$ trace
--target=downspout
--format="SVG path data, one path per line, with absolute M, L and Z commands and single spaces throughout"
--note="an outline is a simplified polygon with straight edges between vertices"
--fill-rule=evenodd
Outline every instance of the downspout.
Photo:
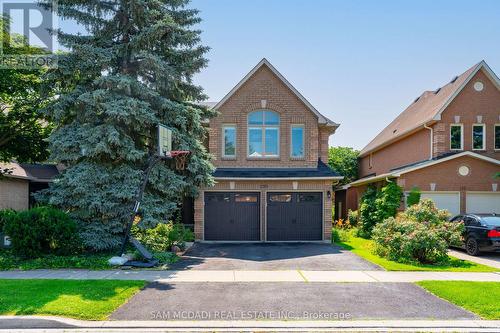
M 433 158 L 433 128 L 428 126 L 424 122 L 424 128 L 430 130 L 430 155 L 429 160 L 432 160 Z

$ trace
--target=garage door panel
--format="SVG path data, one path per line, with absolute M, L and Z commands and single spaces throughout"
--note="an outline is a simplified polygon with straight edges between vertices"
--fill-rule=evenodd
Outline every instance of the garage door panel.
M 429 199 L 433 200 L 435 204 L 438 209 L 443 209 L 447 210 L 451 215 L 455 215 L 460 214 L 460 196 L 458 192 L 434 192 L 421 192 L 421 199 Z
M 490 192 L 492 193 L 476 193 L 466 192 L 466 209 L 468 213 L 474 213 L 478 214 L 485 213 L 495 213 L 500 214 L 500 193 Z
M 205 240 L 222 241 L 256 241 L 260 240 L 260 202 L 258 193 L 211 192 L 205 192 L 205 208 L 204 219 L 205 223 L 204 228 Z
M 272 241 L 293 241 L 322 240 L 322 193 L 297 193 L 289 192 L 287 193 L 268 193 L 267 214 L 267 240 Z

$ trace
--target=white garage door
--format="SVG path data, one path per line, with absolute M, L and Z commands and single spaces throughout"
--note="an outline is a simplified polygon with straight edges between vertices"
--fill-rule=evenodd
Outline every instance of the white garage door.
M 460 196 L 459 192 L 421 192 L 421 199 L 429 199 L 433 200 L 438 209 L 446 209 L 452 216 L 460 214 Z
M 496 213 L 500 214 L 500 193 L 493 192 L 489 193 L 478 193 L 468 192 L 466 195 L 467 200 L 466 204 L 467 212 L 470 213 Z

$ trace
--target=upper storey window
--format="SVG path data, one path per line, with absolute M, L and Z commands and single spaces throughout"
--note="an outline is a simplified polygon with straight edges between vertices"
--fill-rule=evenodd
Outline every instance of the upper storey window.
M 500 124 L 495 124 L 494 129 L 494 149 L 496 150 L 500 150 Z
M 279 157 L 279 132 L 280 118 L 278 113 L 267 110 L 252 111 L 248 116 L 248 157 Z
M 462 150 L 463 148 L 463 125 L 461 124 L 454 124 L 450 126 L 450 149 L 453 150 Z
M 472 127 L 472 140 L 473 150 L 484 150 L 485 148 L 485 134 L 486 136 L 485 129 L 485 124 L 474 124 Z
M 292 125 L 291 128 L 291 157 L 294 158 L 303 158 L 304 156 L 304 125 Z

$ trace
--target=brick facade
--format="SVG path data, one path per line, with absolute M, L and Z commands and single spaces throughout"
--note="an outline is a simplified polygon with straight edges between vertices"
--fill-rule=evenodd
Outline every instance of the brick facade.
M 435 119 L 427 123 L 433 133 L 422 125 L 410 133 L 394 142 L 389 142 L 374 151 L 363 156 L 359 162 L 359 178 L 390 174 L 397 168 L 428 160 L 431 156 L 431 142 L 432 144 L 432 158 L 443 158 L 444 154 L 470 151 L 500 162 L 500 150 L 494 150 L 494 126 L 500 124 L 500 91 L 498 86 L 492 81 L 484 67 L 474 74 L 442 112 L 439 120 Z M 492 177 L 496 172 L 500 172 L 500 168 L 498 164 L 467 156 L 463 156 L 407 173 L 403 173 L 397 180 L 398 184 L 407 192 L 416 186 L 422 191 L 449 192 L 460 192 L 460 209 L 463 214 L 467 211 L 467 192 L 477 192 L 492 193 L 499 190 L 498 186 L 499 180 Z M 485 150 L 473 150 L 472 143 L 472 128 L 474 124 L 485 124 L 486 134 Z M 461 124 L 463 128 L 463 150 L 450 150 L 450 128 L 451 124 Z M 346 206 L 350 209 L 357 209 L 360 197 L 366 189 L 367 184 L 353 186 L 347 190 Z M 458 175 L 459 166 L 467 166 L 471 172 L 466 176 Z M 477 91 L 473 85 L 480 81 L 483 85 L 482 91 Z M 424 96 L 435 92 L 425 92 Z
M 318 126 L 318 118 L 267 66 L 261 66 L 251 78 L 247 81 L 218 109 L 220 115 L 210 120 L 209 129 L 209 150 L 215 157 L 214 166 L 219 167 L 316 167 L 319 158 L 326 162 L 328 158 L 328 139 L 334 130 L 330 127 Z M 250 112 L 264 109 L 274 111 L 280 115 L 279 138 L 279 157 L 273 158 L 253 158 L 247 156 L 247 117 Z M 304 125 L 305 133 L 304 150 L 305 154 L 304 158 L 290 158 L 291 134 L 291 124 Z M 236 158 L 226 158 L 222 156 L 222 128 L 224 124 L 236 125 Z
M 29 203 L 29 183 L 27 180 L 23 180 L 10 178 L 0 180 L 0 209 L 4 209 L 8 208 L 16 210 L 23 210 L 28 209 Z
M 481 151 L 474 151 L 477 153 L 500 160 L 500 150 L 494 151 L 494 124 L 500 124 L 500 91 L 486 75 L 480 70 L 456 97 L 444 111 L 441 116 L 441 119 L 437 125 L 441 131 L 443 139 L 436 146 L 436 153 L 450 151 L 450 125 L 455 123 L 456 117 L 459 116 L 459 123 L 463 125 L 464 150 L 472 150 L 472 125 L 480 123 L 485 124 L 486 130 L 486 149 Z M 480 82 L 484 84 L 484 89 L 478 93 L 473 87 L 476 82 Z
M 335 130 L 335 126 L 319 124 L 318 117 L 275 73 L 270 67 L 265 64 L 257 69 L 223 104 L 217 107 L 219 115 L 209 121 L 209 131 L 208 147 L 209 151 L 214 157 L 214 166 L 220 168 L 309 168 L 313 169 L 317 168 L 319 158 L 326 163 L 328 159 L 328 139 Z M 195 198 L 194 207 L 195 236 L 197 240 L 204 240 L 204 193 L 211 191 L 243 191 L 260 193 L 260 207 L 261 241 L 266 241 L 266 208 L 267 192 L 274 191 L 321 192 L 323 196 L 323 239 L 328 242 L 331 237 L 331 228 L 332 180 L 285 180 L 217 180 L 214 186 L 200 189 L 199 195 Z M 280 118 L 279 131 L 279 157 L 274 157 L 257 158 L 248 156 L 248 114 L 258 110 L 270 110 L 278 113 Z M 291 158 L 291 125 L 304 125 L 304 158 Z M 223 146 L 223 125 L 232 125 L 236 127 L 236 156 L 230 158 L 222 156 Z
M 327 241 L 331 240 L 332 214 L 331 216 L 332 199 L 328 197 L 328 192 L 332 192 L 332 181 L 295 181 L 290 180 L 276 181 L 272 180 L 258 181 L 221 181 L 216 183 L 215 186 L 201 190 L 199 195 L 195 200 L 195 238 L 202 241 L 204 237 L 204 191 L 235 191 L 260 192 L 260 201 L 261 241 L 266 241 L 266 200 L 268 192 L 284 191 L 291 192 L 295 191 L 298 192 L 323 192 L 323 240 Z M 297 184 L 294 188 L 294 182 Z
M 432 124 L 433 132 L 433 157 L 450 152 L 450 125 L 455 123 L 456 117 L 463 126 L 464 150 L 472 151 L 472 125 L 479 123 L 486 124 L 486 149 L 473 152 L 500 160 L 500 150 L 494 150 L 494 126 L 500 124 L 500 91 L 486 75 L 483 71 L 479 71 L 453 100 L 443 112 L 440 120 Z M 366 177 L 367 175 L 388 173 L 391 169 L 430 158 L 430 131 L 422 126 L 412 134 L 371 153 L 371 168 L 370 164 L 370 154 L 360 158 L 360 177 Z M 484 84 L 484 89 L 479 92 L 474 90 L 473 85 L 478 81 Z

